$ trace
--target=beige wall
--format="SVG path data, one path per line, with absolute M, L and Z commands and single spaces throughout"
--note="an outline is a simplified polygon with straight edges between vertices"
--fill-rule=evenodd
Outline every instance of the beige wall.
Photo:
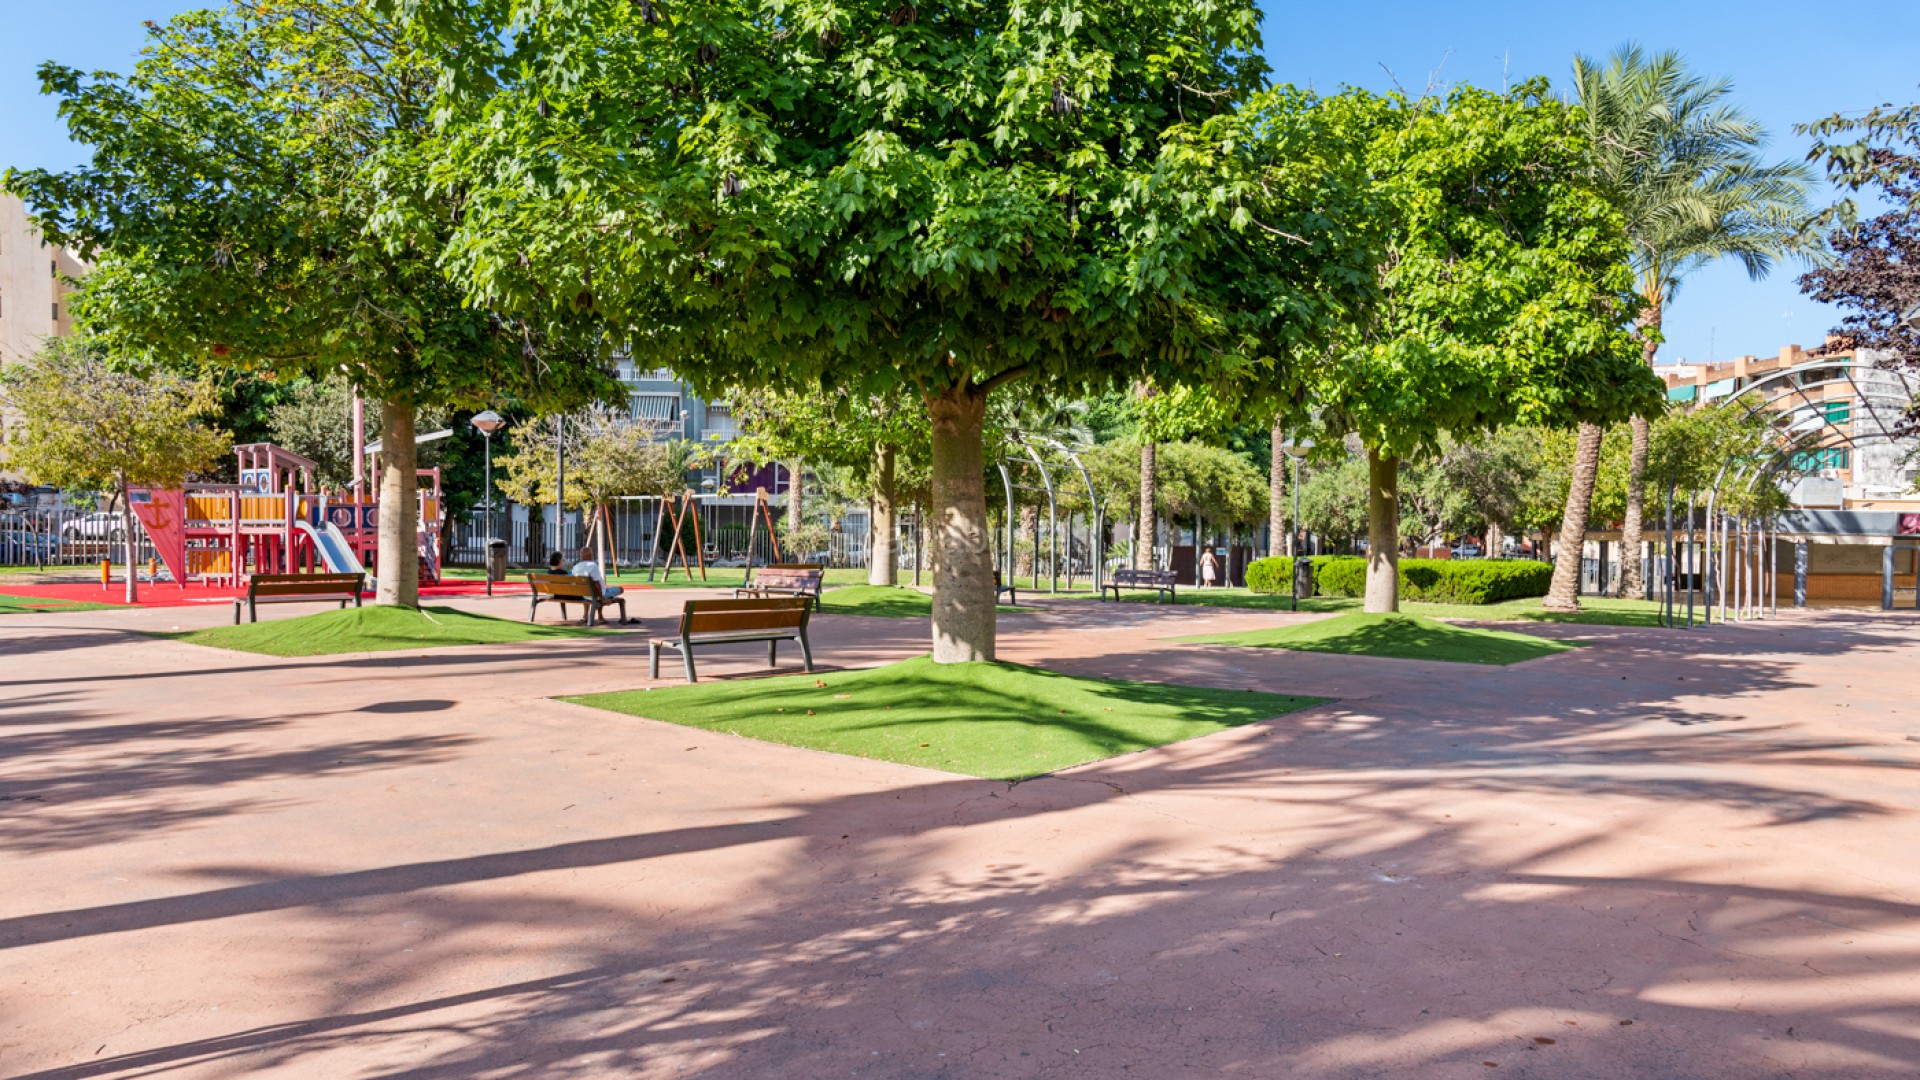
M 67 301 L 72 286 L 64 279 L 77 278 L 84 272 L 84 266 L 63 249 L 45 245 L 29 224 L 22 203 L 12 195 L 0 194 L 0 365 L 30 359 L 45 338 L 72 333 L 72 323 Z M 12 425 L 12 418 L 0 409 L 0 443 L 4 443 Z M 1 464 L 0 478 L 18 479 Z

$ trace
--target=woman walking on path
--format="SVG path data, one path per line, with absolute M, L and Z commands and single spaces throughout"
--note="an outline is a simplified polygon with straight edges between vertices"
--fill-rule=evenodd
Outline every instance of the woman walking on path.
M 1200 583 L 1202 588 L 1210 588 L 1215 586 L 1218 569 L 1218 562 L 1210 545 L 1204 549 L 1200 562 Z

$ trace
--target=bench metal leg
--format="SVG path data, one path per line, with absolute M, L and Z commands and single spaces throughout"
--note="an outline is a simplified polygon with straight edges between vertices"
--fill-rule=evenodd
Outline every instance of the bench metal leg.
M 697 678 L 691 642 L 683 642 L 682 649 L 686 677 L 689 684 L 696 682 Z
M 649 643 L 649 678 L 656 681 L 659 677 L 660 658 L 662 643 L 656 640 Z
M 537 613 L 537 609 L 540 602 L 540 598 L 537 593 L 532 596 L 529 612 L 529 623 L 536 621 Z
M 770 639 L 768 642 L 768 653 L 769 657 L 768 662 L 769 667 L 777 667 L 777 651 L 778 639 Z
M 814 668 L 809 639 L 803 626 L 799 632 L 798 638 L 803 652 L 804 669 L 809 672 L 813 672 Z

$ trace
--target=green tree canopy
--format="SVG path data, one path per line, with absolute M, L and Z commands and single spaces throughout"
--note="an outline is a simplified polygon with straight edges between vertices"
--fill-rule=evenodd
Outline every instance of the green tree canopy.
M 1251 0 L 1197 0 L 1174 11 L 1145 0 L 850 7 L 818 1 L 722 0 L 667 6 L 562 0 L 505 0 L 488 6 L 421 0 L 422 17 L 446 40 L 455 119 L 438 176 L 467 197 L 463 225 L 449 253 L 480 301 L 542 316 L 575 301 L 551 284 L 578 281 L 600 311 L 636 329 L 635 345 L 711 392 L 725 386 L 917 395 L 932 427 L 932 523 L 939 552 L 933 620 L 937 660 L 991 659 L 994 634 L 981 436 L 989 393 L 1016 380 L 1069 398 L 1151 377 L 1166 385 L 1227 378 L 1274 351 L 1273 341 L 1306 335 L 1338 283 L 1320 280 L 1324 251 L 1288 237 L 1316 237 L 1330 228 L 1317 158 L 1251 154 L 1226 118 L 1265 81 Z
M 19 420 L 0 455 L 0 462 L 39 483 L 77 490 L 114 490 L 120 497 L 127 575 L 127 602 L 135 599 L 134 551 L 137 538 L 128 497 L 131 487 L 178 488 L 191 474 L 209 467 L 231 449 L 228 435 L 204 421 L 217 412 L 217 394 L 207 381 L 191 382 L 164 371 L 143 371 L 109 361 L 107 352 L 96 341 L 50 338 L 32 361 L 8 365 L 0 374 L 0 406 L 18 413 Z
M 590 312 L 557 304 L 536 321 L 468 303 L 437 265 L 462 209 L 458 192 L 429 188 L 427 148 L 436 73 L 402 27 L 377 14 L 373 0 L 252 0 L 180 16 L 153 28 L 130 75 L 88 74 L 50 62 L 40 69 L 44 92 L 57 97 L 74 141 L 92 149 L 90 163 L 71 172 L 9 171 L 4 185 L 24 198 L 44 235 L 96 264 L 74 306 L 77 316 L 118 354 L 244 368 L 281 377 L 344 378 L 381 406 L 384 447 L 378 578 L 382 603 L 415 603 L 414 408 L 485 404 L 502 395 L 537 405 L 576 404 L 609 386 L 594 360 L 599 334 Z
M 1368 610 L 1397 608 L 1398 460 L 1434 451 L 1446 432 L 1462 439 L 1510 424 L 1565 426 L 1584 421 L 1614 421 L 1658 405 L 1660 384 L 1642 364 L 1629 328 L 1636 309 L 1622 219 L 1608 192 L 1595 183 L 1579 111 L 1547 95 L 1544 81 L 1533 81 L 1504 94 L 1463 87 L 1441 101 L 1349 92 L 1325 106 L 1372 133 L 1368 151 L 1378 183 L 1384 239 L 1376 299 L 1353 312 L 1344 339 L 1326 362 L 1303 368 L 1298 404 L 1287 425 L 1331 449 L 1348 433 L 1358 435 L 1372 461 Z

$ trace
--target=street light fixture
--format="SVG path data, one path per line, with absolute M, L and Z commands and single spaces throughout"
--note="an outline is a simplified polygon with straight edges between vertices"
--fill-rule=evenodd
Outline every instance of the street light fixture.
M 506 419 L 491 409 L 473 416 L 470 421 L 474 429 L 481 433 L 485 442 L 485 480 L 483 506 L 486 514 L 488 541 L 486 558 L 490 560 L 491 546 L 495 538 L 493 491 L 491 480 L 491 437 L 507 425 Z M 492 597 L 493 578 L 489 561 L 485 566 L 486 595 Z
M 1296 539 L 1301 535 L 1300 518 L 1299 470 L 1301 461 L 1310 453 L 1314 446 L 1313 440 L 1290 439 L 1283 443 L 1283 451 L 1292 462 L 1293 526 L 1288 539 L 1288 556 L 1297 556 Z

